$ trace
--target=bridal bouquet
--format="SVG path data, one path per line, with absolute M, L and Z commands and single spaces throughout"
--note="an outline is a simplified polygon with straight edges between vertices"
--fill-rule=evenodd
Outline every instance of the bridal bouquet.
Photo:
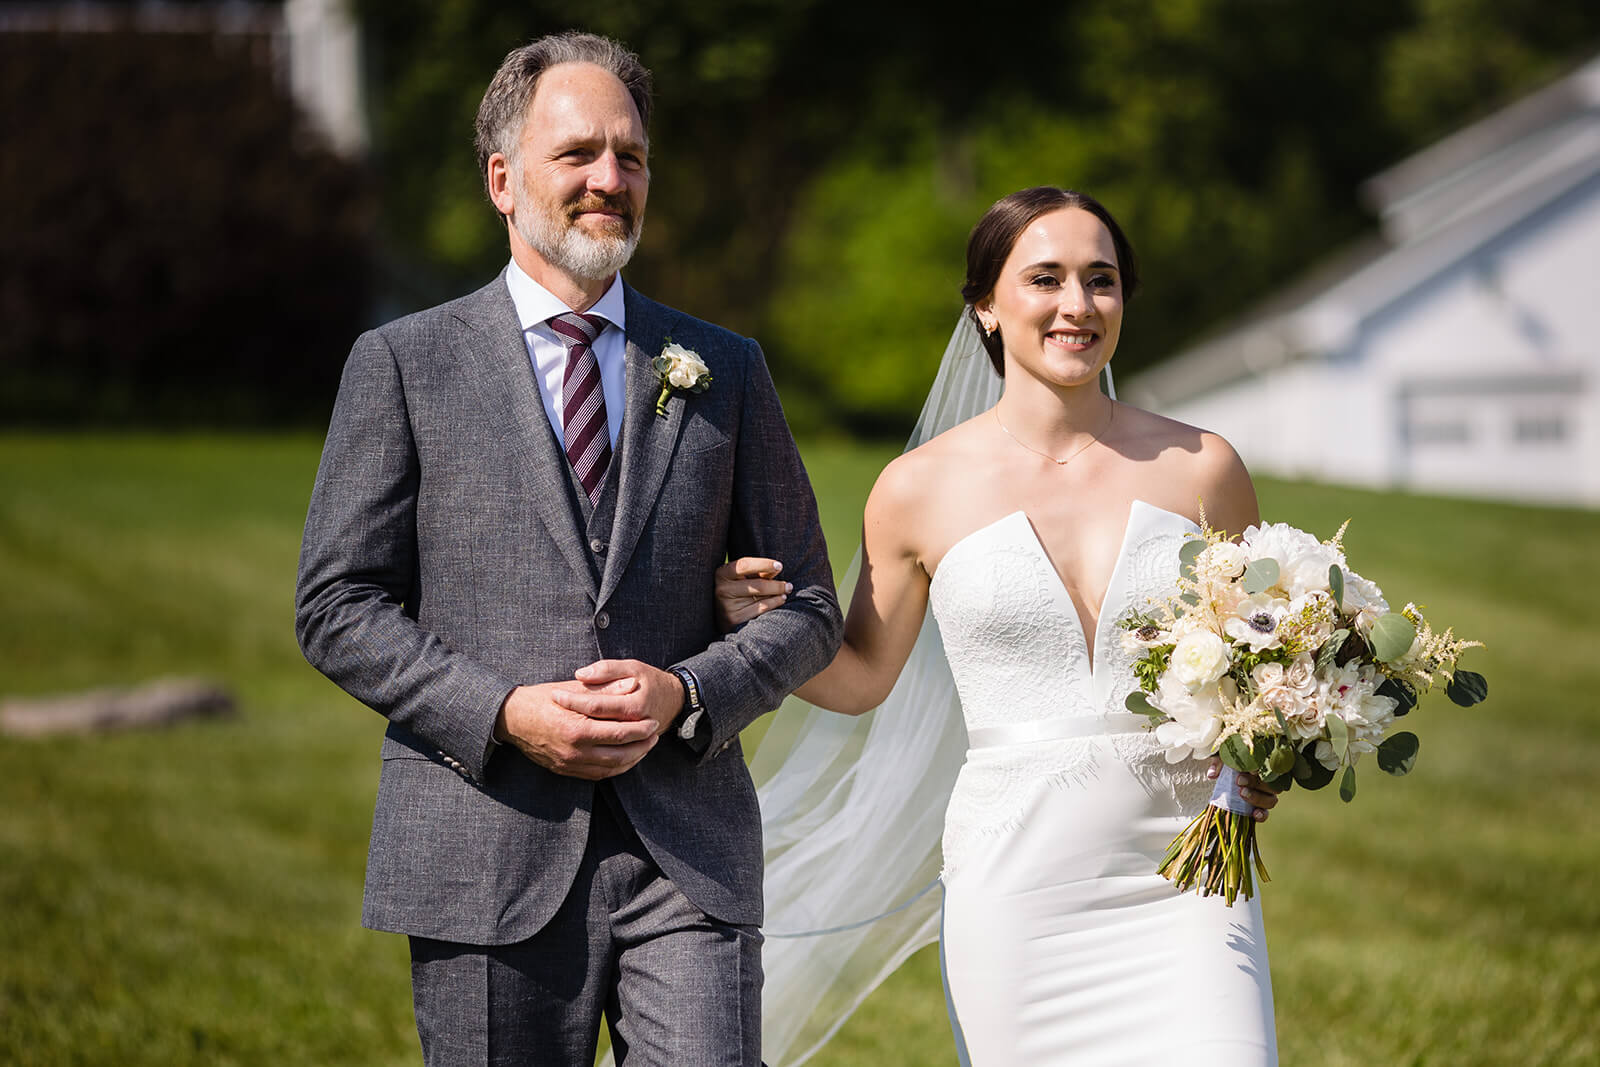
M 1207 526 L 1180 548 L 1180 576 L 1171 597 L 1119 620 L 1140 688 L 1127 697 L 1127 709 L 1150 717 L 1168 762 L 1219 755 L 1224 765 L 1207 808 L 1173 841 L 1158 871 L 1182 889 L 1224 895 L 1228 904 L 1253 894 L 1252 868 L 1266 881 L 1250 805 L 1238 795 L 1233 772 L 1252 772 L 1279 791 L 1295 783 L 1316 790 L 1339 778 L 1339 794 L 1348 803 L 1356 793 L 1356 762 L 1372 753 L 1380 769 L 1397 777 L 1410 771 L 1420 747 L 1415 733 L 1390 731 L 1429 689 L 1443 682 L 1452 701 L 1466 707 L 1488 696 L 1484 676 L 1456 667 L 1462 652 L 1481 643 L 1434 631 L 1414 603 L 1392 612 L 1379 587 L 1348 568 L 1341 543 L 1345 527 L 1327 542 L 1286 524 L 1267 524 L 1247 529 L 1237 544 Z

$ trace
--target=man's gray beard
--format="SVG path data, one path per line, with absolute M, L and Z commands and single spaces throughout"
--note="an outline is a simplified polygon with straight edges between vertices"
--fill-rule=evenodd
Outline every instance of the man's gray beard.
M 537 212 L 514 221 L 519 233 L 536 252 L 552 265 L 576 278 L 593 281 L 607 278 L 625 266 L 636 249 L 642 227 L 636 224 L 628 236 L 591 236 L 571 223 L 560 225 L 565 221 L 546 212 Z

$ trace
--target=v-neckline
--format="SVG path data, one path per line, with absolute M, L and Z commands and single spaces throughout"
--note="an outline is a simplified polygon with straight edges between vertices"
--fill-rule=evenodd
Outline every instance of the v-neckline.
M 1093 634 L 1086 627 L 1081 609 L 1055 565 L 1025 509 L 1017 509 L 975 529 L 957 540 L 946 550 L 935 572 L 935 579 L 955 550 L 981 534 L 1019 517 L 1027 531 L 1027 539 L 1038 554 L 1040 560 L 1054 578 L 1054 594 L 1063 601 L 1069 617 L 1083 641 L 1089 675 L 1091 679 L 1100 660 L 1098 641 L 1103 626 L 1105 606 L 1122 575 L 1136 508 L 1140 505 L 1189 521 L 1183 517 L 1135 497 L 1130 501 L 1113 569 L 1100 598 L 1100 612 L 1096 617 Z

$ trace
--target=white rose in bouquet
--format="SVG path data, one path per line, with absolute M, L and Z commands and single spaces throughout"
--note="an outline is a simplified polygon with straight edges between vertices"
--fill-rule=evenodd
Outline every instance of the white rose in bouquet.
M 1171 674 L 1192 693 L 1212 685 L 1225 674 L 1230 665 L 1228 647 L 1218 635 L 1209 630 L 1196 630 L 1185 635 L 1176 643 L 1171 656 Z

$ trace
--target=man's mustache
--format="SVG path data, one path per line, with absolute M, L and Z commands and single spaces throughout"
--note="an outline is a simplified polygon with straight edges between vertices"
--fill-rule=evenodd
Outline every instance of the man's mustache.
M 630 233 L 635 227 L 635 216 L 628 201 L 622 197 L 588 196 L 578 201 L 569 208 L 569 220 L 574 220 L 580 215 L 587 212 L 603 211 L 618 214 Z

